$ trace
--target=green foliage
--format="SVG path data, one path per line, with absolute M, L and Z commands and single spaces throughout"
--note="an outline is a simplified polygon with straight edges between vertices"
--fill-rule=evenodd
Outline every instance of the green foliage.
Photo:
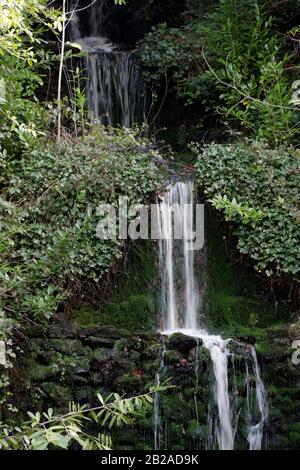
M 226 193 L 224 196 L 218 195 L 213 198 L 214 199 L 209 200 L 214 207 L 219 210 L 223 210 L 225 215 L 226 220 L 233 220 L 238 216 L 243 224 L 251 223 L 255 223 L 261 219 L 264 215 L 262 211 L 254 209 L 249 207 L 247 203 L 243 204 L 238 203 L 234 197 L 232 201 L 228 200 Z
M 0 423 L 0 450 L 32 450 L 69 449 L 72 443 L 78 443 L 82 450 L 109 450 L 112 446 L 112 440 L 108 433 L 113 427 L 120 427 L 124 425 L 132 425 L 137 417 L 143 417 L 150 408 L 153 402 L 152 394 L 158 391 L 162 392 L 170 387 L 162 385 L 151 389 L 149 393 L 129 398 L 122 397 L 116 393 L 112 394 L 105 398 L 100 394 L 96 394 L 101 405 L 90 408 L 70 403 L 70 411 L 64 415 L 55 416 L 52 408 L 42 414 L 38 412 L 34 413 L 28 412 L 30 420 L 19 426 L 10 426 Z M 90 424 L 94 424 L 98 431 L 96 437 L 86 429 Z
M 161 77 L 167 76 L 171 75 L 176 82 L 178 94 L 186 99 L 187 103 L 191 103 L 205 93 L 205 89 L 199 90 L 200 80 L 205 88 L 205 80 L 201 80 L 199 76 L 199 67 L 203 69 L 201 66 L 202 56 L 201 49 L 202 41 L 201 36 L 193 25 L 181 29 L 177 28 L 168 28 L 166 24 L 161 24 L 156 27 L 141 41 L 139 53 L 144 64 L 149 69 L 145 71 L 145 78 L 152 81 L 159 81 Z
M 119 195 L 128 196 L 130 203 L 140 203 L 160 185 L 159 171 L 150 158 L 153 152 L 150 148 L 146 153 L 139 153 L 137 140 L 132 132 L 126 131 L 117 134 L 98 128 L 86 137 L 71 144 L 65 142 L 60 145 L 45 144 L 25 155 L 21 163 L 10 168 L 9 163 L 5 166 L 10 183 L 2 192 L 1 213 L 6 218 L 2 225 L 3 243 L 1 279 L 9 294 L 3 298 L 15 313 L 30 315 L 37 319 L 49 318 L 55 311 L 58 303 L 71 294 L 74 287 L 83 278 L 97 283 L 110 268 L 115 259 L 122 255 L 122 240 L 102 240 L 97 238 L 96 227 L 100 219 L 97 215 L 97 206 L 103 202 L 116 205 Z
M 49 52 L 48 47 L 42 39 L 43 34 L 49 29 L 54 32 L 61 24 L 59 11 L 46 7 L 47 0 L 20 0 L 1 0 L 0 36 L 0 64 L 1 70 L 0 123 L 1 127 L 0 136 L 0 149 L 4 148 L 10 156 L 18 156 L 23 149 L 34 144 L 38 136 L 42 135 L 46 124 L 48 120 L 46 111 L 38 101 L 35 95 L 37 88 L 41 86 L 43 82 L 42 72 L 51 65 L 54 59 L 53 54 Z
M 234 222 L 236 234 L 238 238 L 238 249 L 251 257 L 256 268 L 269 276 L 279 277 L 283 276 L 293 280 L 299 280 L 300 263 L 299 214 L 299 157 L 297 152 L 291 149 L 281 148 L 273 150 L 265 146 L 252 144 L 218 145 L 213 144 L 205 147 L 199 155 L 197 166 L 199 183 L 203 187 L 206 194 L 217 208 L 225 211 L 226 220 Z
M 33 46 L 41 42 L 39 35 L 43 28 L 47 28 L 51 27 L 61 29 L 61 19 L 58 11 L 47 7 L 48 0 L 1 0 L 0 37 L 0 55 L 9 54 L 27 62 L 30 66 L 37 60 L 35 54 Z M 33 24 L 35 26 L 34 33 L 32 28 Z
M 116 206 L 119 196 L 128 196 L 129 203 L 141 203 L 161 185 L 160 169 L 150 160 L 156 153 L 147 141 L 137 140 L 134 131 L 106 131 L 98 126 L 85 137 L 58 144 L 43 142 L 33 150 L 25 154 L 20 162 L 12 160 L 3 152 L 1 162 L 5 184 L 0 195 L 1 228 L 0 251 L 1 308 L 7 317 L 12 318 L 16 323 L 29 318 L 39 322 L 48 321 L 57 310 L 58 305 L 77 295 L 83 287 L 93 283 L 97 286 L 103 276 L 122 255 L 123 243 L 120 239 L 104 240 L 97 238 L 96 228 L 100 218 L 97 214 L 97 207 L 104 202 Z
M 201 108 L 203 116 L 219 115 L 223 122 L 258 138 L 266 140 L 272 144 L 278 144 L 295 139 L 299 133 L 299 107 L 292 97 L 293 93 L 292 84 L 294 75 L 287 72 L 286 67 L 293 57 L 286 52 L 286 43 L 282 36 L 274 32 L 275 22 L 263 7 L 259 7 L 259 2 L 250 2 L 243 0 L 220 0 L 214 10 L 205 16 L 196 12 L 182 28 L 169 28 L 164 24 L 159 25 L 150 32 L 141 43 L 140 50 L 141 59 L 148 70 L 146 77 L 159 83 L 162 77 L 172 78 L 176 85 L 176 90 L 179 96 L 183 97 L 187 104 L 197 103 Z
M 243 0 L 223 0 L 214 16 L 213 31 L 215 42 L 210 52 L 210 44 L 213 35 L 208 34 L 206 45 L 208 54 L 208 61 L 214 61 L 215 53 L 217 59 L 213 65 L 217 70 L 213 75 L 217 82 L 217 88 L 222 92 L 220 97 L 224 103 L 220 111 L 227 117 L 232 118 L 240 123 L 242 127 L 257 137 L 278 143 L 289 140 L 298 129 L 290 127 L 293 109 L 289 104 L 291 93 L 291 79 L 284 69 L 289 59 L 288 55 L 283 52 L 284 42 L 278 35 L 274 34 L 274 21 L 257 2 L 248 3 Z

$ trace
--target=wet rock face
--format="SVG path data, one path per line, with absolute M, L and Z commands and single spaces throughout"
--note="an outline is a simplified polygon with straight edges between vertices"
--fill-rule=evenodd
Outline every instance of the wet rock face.
M 150 335 L 147 341 L 140 335 L 135 335 L 128 337 L 112 327 L 104 327 L 80 328 L 73 325 L 54 325 L 48 328 L 36 330 L 29 328 L 23 332 L 29 339 L 24 351 L 22 367 L 23 406 L 27 408 L 33 408 L 44 409 L 52 406 L 60 408 L 67 407 L 70 401 L 78 401 L 87 404 L 95 403 L 97 391 L 127 393 L 137 393 L 141 391 L 148 390 L 154 381 L 155 372 L 158 367 L 160 339 L 157 335 Z M 59 393 L 55 393 L 57 389 L 59 384 Z
M 180 333 L 175 333 L 171 335 L 171 336 L 167 338 L 166 345 L 167 349 L 173 350 L 177 350 L 178 351 L 184 355 L 188 355 L 192 349 L 193 349 L 197 347 L 197 340 L 194 338 L 184 335 Z
M 162 425 L 161 447 L 172 450 L 181 449 L 205 449 L 207 444 L 208 408 L 211 416 L 216 416 L 217 411 L 212 399 L 213 377 L 209 354 L 200 341 L 177 333 L 168 337 L 152 334 L 127 333 L 111 327 L 99 326 L 84 328 L 66 324 L 55 324 L 48 328 L 29 328 L 24 332 L 29 339 L 23 352 L 20 375 L 22 379 L 19 408 L 38 410 L 45 410 L 51 407 L 58 411 L 67 410 L 70 401 L 90 405 L 97 404 L 97 391 L 104 395 L 113 392 L 130 396 L 148 391 L 155 381 L 156 374 L 159 370 L 161 384 L 167 379 L 172 387 L 163 394 L 160 401 L 160 413 Z M 268 447 L 274 449 L 292 449 L 300 445 L 300 365 L 293 364 L 291 345 L 299 333 L 297 325 L 285 325 L 267 330 L 263 338 L 251 333 L 237 336 L 230 349 L 235 361 L 228 360 L 229 387 L 237 387 L 237 406 L 243 408 L 247 397 L 245 377 L 245 360 L 248 346 L 256 342 L 257 353 L 268 395 L 270 414 L 266 429 L 268 437 Z M 114 447 L 120 449 L 153 449 L 153 416 L 151 412 L 130 430 L 117 430 L 113 432 Z M 246 417 L 242 411 L 239 416 L 239 430 L 236 437 L 236 448 L 247 449 Z M 255 377 L 250 376 L 250 384 L 255 391 Z

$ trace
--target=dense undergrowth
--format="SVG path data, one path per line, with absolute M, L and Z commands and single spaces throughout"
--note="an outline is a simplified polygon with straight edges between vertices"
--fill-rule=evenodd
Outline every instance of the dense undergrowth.
M 273 16 L 274 2 L 251 2 L 243 0 L 222 0 L 203 9 L 203 2 L 195 1 L 181 28 L 170 28 L 165 24 L 157 25 L 140 43 L 140 57 L 146 67 L 145 77 L 157 84 L 167 85 L 167 91 L 173 90 L 187 105 L 193 105 L 201 110 L 196 126 L 205 136 L 209 130 L 204 127 L 208 121 L 220 126 L 232 136 L 244 134 L 268 141 L 273 145 L 296 142 L 299 135 L 299 112 L 297 72 L 298 49 L 294 47 L 299 41 L 297 28 L 291 28 L 282 33 L 282 27 L 287 28 L 285 16 L 279 11 L 278 17 Z M 293 11 L 297 11 L 297 2 L 290 2 L 291 16 Z
M 0 403 L 12 419 L 16 410 L 10 392 L 11 369 L 18 351 L 16 333 L 21 336 L 20 324 L 50 324 L 58 311 L 67 311 L 71 300 L 82 298 L 86 293 L 103 291 L 103 279 L 123 254 L 123 243 L 118 240 L 99 240 L 96 231 L 99 215 L 96 208 L 103 202 L 116 206 L 119 196 L 128 195 L 132 204 L 149 200 L 161 184 L 162 176 L 156 164 L 157 151 L 139 132 L 101 128 L 92 124 L 86 109 L 84 85 L 80 82 L 80 70 L 76 71 L 76 82 L 68 82 L 70 95 L 52 103 L 43 103 L 37 98 L 45 77 L 60 58 L 46 39 L 62 33 L 63 23 L 62 12 L 46 8 L 47 0 L 2 0 L 3 14 L 0 19 L 0 229 L 0 345 L 6 348 L 6 363 L 0 372 Z M 299 277 L 299 116 L 299 28 L 288 20 L 296 15 L 299 2 L 251 2 L 243 0 L 200 1 L 190 0 L 181 27 L 156 26 L 140 44 L 140 56 L 146 68 L 146 78 L 166 95 L 171 91 L 192 112 L 197 109 L 193 123 L 199 141 L 203 142 L 210 131 L 206 128 L 208 122 L 220 130 L 219 140 L 232 143 L 224 145 L 211 144 L 197 150 L 197 180 L 210 201 L 233 226 L 240 252 L 251 258 L 256 268 L 270 278 L 272 283 L 282 283 L 288 296 L 294 295 Z M 120 325 L 120 316 L 127 330 L 133 329 L 136 320 L 150 330 L 154 316 L 153 298 L 135 286 L 134 277 L 129 281 L 120 279 L 119 287 L 101 309 L 95 306 L 72 309 L 71 318 L 79 325 L 91 325 L 96 321 Z M 70 421 L 66 422 L 59 417 L 44 416 L 45 420 L 60 426 L 57 432 L 41 431 L 41 415 L 31 415 L 31 422 L 19 431 L 5 424 L 0 432 L 2 446 L 28 448 L 68 447 L 72 441 L 64 426 L 71 426 L 68 432 L 75 432 L 78 444 L 105 449 L 111 444 L 104 436 L 95 441 L 81 441 L 81 410 L 75 409 Z M 223 285 L 212 283 L 209 294 L 211 313 L 215 326 L 238 327 L 240 323 L 253 328 L 266 326 L 279 319 L 273 309 L 266 309 L 263 319 L 260 302 L 250 294 L 228 288 L 229 272 Z M 67 128 L 55 142 L 58 115 Z M 130 419 L 134 408 L 128 403 L 119 412 L 121 417 L 127 411 Z M 20 441 L 6 439 L 6 433 L 19 435 Z M 156 277 L 149 267 L 144 280 Z M 185 135 L 186 122 L 177 124 Z M 67 62 L 63 61 L 64 73 L 70 73 Z M 143 276 L 138 265 L 135 276 Z M 37 436 L 29 429 L 32 424 Z M 185 144 L 189 137 L 184 135 Z
M 234 145 L 209 145 L 200 153 L 197 164 L 199 183 L 204 188 L 206 196 L 216 208 L 224 212 L 226 220 L 234 223 L 238 242 L 237 246 L 240 252 L 251 257 L 257 270 L 273 278 L 288 277 L 292 280 L 299 281 L 299 272 L 300 268 L 299 249 L 300 240 L 299 235 L 299 157 L 293 149 L 283 148 L 273 150 L 263 145 L 238 144 Z
M 10 174 L 5 179 L 9 182 L 1 192 L 2 231 L 1 236 L 1 275 L 2 291 L 1 306 L 7 317 L 17 323 L 23 320 L 41 322 L 51 319 L 57 310 L 59 304 L 64 303 L 69 299 L 81 295 L 91 282 L 97 287 L 103 276 L 122 255 L 123 241 L 118 239 L 104 240 L 97 237 L 97 225 L 105 214 L 97 212 L 99 205 L 105 203 L 117 208 L 119 196 L 127 196 L 131 204 L 143 202 L 154 193 L 161 183 L 161 175 L 159 169 L 151 160 L 151 156 L 157 152 L 139 144 L 132 133 L 127 131 L 117 133 L 98 128 L 76 142 L 45 143 L 24 154 L 22 159 L 14 167 L 10 165 L 6 167 Z
M 51 409 L 45 414 L 30 415 L 30 421 L 14 427 L 14 417 L 18 412 L 12 394 L 11 384 L 17 354 L 20 354 L 19 341 L 24 339 L 21 331 L 24 324 L 38 325 L 50 323 L 58 310 L 66 310 L 71 299 L 81 297 L 87 291 L 101 291 L 101 280 L 123 254 L 123 241 L 117 238 L 103 241 L 97 232 L 98 223 L 105 214 L 97 209 L 102 204 L 108 204 L 117 209 L 119 195 L 127 197 L 129 205 L 148 201 L 162 183 L 161 169 L 154 163 L 157 152 L 148 141 L 142 138 L 139 131 L 107 129 L 92 125 L 89 114 L 85 109 L 85 92 L 80 90 L 80 82 L 73 80 L 72 72 L 68 85 L 71 96 L 59 97 L 56 103 L 43 103 L 38 99 L 45 76 L 53 65 L 58 63 L 60 56 L 54 53 L 56 45 L 44 39 L 60 35 L 64 27 L 64 18 L 59 10 L 46 7 L 47 0 L 35 0 L 25 1 L 5 0 L 1 3 L 0 40 L 1 81 L 0 86 L 0 222 L 1 226 L 0 243 L 0 345 L 1 349 L 0 390 L 0 418 L 7 421 L 0 425 L 0 448 L 45 449 L 58 447 L 67 449 L 74 441 L 83 448 L 108 449 L 111 445 L 110 437 L 103 433 L 93 437 L 84 433 L 87 408 L 74 406 L 66 417 L 56 416 Z M 98 398 L 99 414 L 91 414 L 98 427 L 111 416 L 113 425 L 131 424 L 137 408 L 142 414 L 152 401 L 151 394 L 131 400 L 123 400 L 118 394 L 110 398 L 111 405 L 107 405 L 102 397 Z M 63 62 L 64 71 L 68 75 L 67 64 Z M 122 4 L 124 0 L 116 0 L 116 4 Z M 67 125 L 69 129 L 61 129 L 61 125 Z

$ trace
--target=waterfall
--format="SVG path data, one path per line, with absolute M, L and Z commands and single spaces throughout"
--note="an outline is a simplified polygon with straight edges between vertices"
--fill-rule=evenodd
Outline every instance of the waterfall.
M 198 319 L 201 305 L 201 300 L 196 281 L 194 251 L 190 248 L 193 237 L 194 208 L 193 181 L 179 181 L 171 185 L 159 202 L 157 209 L 159 248 L 159 262 L 161 281 L 161 292 L 162 334 L 169 335 L 178 331 L 184 334 L 197 338 L 197 356 L 200 340 L 210 354 L 214 379 L 214 399 L 218 413 L 216 436 L 219 449 L 230 450 L 234 448 L 235 436 L 239 413 L 236 418 L 228 383 L 228 360 L 232 355 L 228 347 L 231 340 L 224 340 L 221 336 L 209 334 Z M 80 16 L 80 8 L 77 13 L 78 0 L 73 0 L 74 11 L 71 15 L 68 25 L 68 34 L 70 42 L 76 42 L 85 53 L 84 66 L 86 70 L 88 106 L 96 122 L 114 126 L 121 125 L 127 128 L 146 122 L 147 94 L 140 67 L 134 50 L 124 50 L 110 40 L 106 28 L 107 0 L 99 0 L 91 4 L 89 9 L 88 34 L 84 34 L 85 29 Z M 255 411 L 252 410 L 251 401 L 250 373 L 247 367 L 248 432 L 248 443 L 251 450 L 261 449 L 265 422 L 268 416 L 268 407 L 265 389 L 261 378 L 255 350 L 252 346 L 250 352 L 252 371 L 255 382 Z M 160 449 L 161 431 L 160 397 L 157 392 L 154 401 L 154 449 Z M 163 350 L 160 367 L 155 378 L 157 385 L 160 378 L 159 374 L 164 365 L 164 352 Z M 258 409 L 259 422 L 255 424 Z M 198 375 L 198 364 L 194 373 Z M 197 404 L 196 413 L 198 419 Z
M 263 383 L 261 379 L 259 366 L 258 364 L 256 352 L 254 347 L 251 347 L 250 353 L 251 357 L 252 369 L 254 376 L 256 388 L 256 401 L 261 418 L 257 424 L 251 424 L 252 419 L 251 406 L 250 400 L 251 388 L 249 385 L 250 379 L 248 367 L 246 370 L 247 374 L 247 396 L 249 423 L 250 421 L 249 427 L 248 434 L 247 438 L 250 446 L 250 450 L 261 450 L 262 442 L 264 425 L 268 417 L 268 405 L 265 388 Z
M 228 345 L 231 340 L 225 340 L 220 336 L 209 334 L 203 326 L 198 324 L 198 317 L 200 301 L 195 275 L 194 262 L 194 251 L 190 249 L 190 243 L 193 238 L 193 216 L 194 212 L 193 201 L 193 181 L 172 183 L 157 205 L 157 210 L 159 242 L 159 262 L 161 281 L 161 306 L 163 321 L 163 334 L 169 335 L 175 332 L 179 332 L 202 340 L 204 347 L 209 351 L 212 363 L 215 382 L 214 397 L 218 410 L 218 420 L 217 437 L 219 449 L 230 450 L 234 448 L 234 440 L 235 434 L 228 383 L 228 359 L 230 355 Z M 261 421 L 256 425 L 250 426 L 248 437 L 250 449 L 260 449 L 261 445 L 263 429 L 266 418 L 266 399 L 254 348 L 250 351 L 253 363 L 253 371 L 256 381 L 256 391 L 257 401 L 261 414 Z
M 144 85 L 141 79 L 139 67 L 136 62 L 135 53 L 131 51 L 105 52 L 102 51 L 97 53 L 93 52 L 89 53 L 87 59 L 88 91 L 88 107 L 93 113 L 94 119 L 101 122 L 106 125 L 113 125 L 120 124 L 126 128 L 130 128 L 136 123 L 143 122 L 144 118 L 145 100 Z
M 119 125 L 129 128 L 136 124 L 143 124 L 146 120 L 147 98 L 147 90 L 142 76 L 142 72 L 134 50 L 122 50 L 107 37 L 105 19 L 106 0 L 99 0 L 91 5 L 89 9 L 89 28 L 87 37 L 82 35 L 80 17 L 76 10 L 76 4 L 72 5 L 75 10 L 70 19 L 68 30 L 69 42 L 76 43 L 86 55 L 82 68 L 86 71 L 87 85 L 87 103 L 95 121 L 107 125 L 115 126 Z

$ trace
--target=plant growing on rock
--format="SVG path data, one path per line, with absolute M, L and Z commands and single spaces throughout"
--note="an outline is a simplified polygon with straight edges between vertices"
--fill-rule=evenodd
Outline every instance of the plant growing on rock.
M 96 228 L 98 222 L 97 207 L 104 202 L 116 205 L 119 197 L 127 195 L 133 203 L 140 203 L 149 198 L 160 186 L 162 181 L 161 172 L 152 159 L 157 153 L 146 140 L 137 140 L 133 131 L 109 131 L 98 127 L 87 136 L 58 144 L 51 142 L 41 144 L 26 154 L 21 162 L 11 161 L 5 153 L 1 162 L 7 183 L 1 190 L 0 209 L 2 219 L 0 263 L 1 299 L 0 306 L 6 317 L 12 319 L 14 329 L 18 329 L 18 324 L 25 321 L 42 323 L 51 319 L 57 310 L 59 304 L 65 303 L 89 286 L 97 291 L 100 281 L 122 255 L 123 241 L 97 239 Z
M 140 42 L 140 56 L 147 69 L 146 78 L 158 83 L 164 82 L 168 85 L 173 84 L 174 91 L 189 105 L 196 104 L 201 107 L 202 119 L 209 115 L 238 131 L 268 141 L 272 146 L 292 141 L 296 143 L 299 132 L 299 107 L 291 97 L 293 93 L 292 85 L 297 67 L 289 66 L 293 62 L 295 54 L 288 50 L 288 46 L 281 34 L 275 33 L 276 22 L 267 9 L 258 2 L 248 2 L 244 0 L 222 0 L 213 8 L 207 8 L 206 14 L 194 7 L 194 15 L 189 15 L 186 24 L 179 28 L 170 28 L 165 24 L 158 25 Z
M 300 265 L 299 240 L 299 159 L 295 150 L 283 148 L 273 150 L 260 144 L 245 144 L 241 143 L 234 145 L 207 145 L 198 155 L 197 169 L 199 183 L 214 206 L 218 209 L 224 211 L 227 220 L 234 223 L 234 232 L 238 238 L 238 249 L 251 257 L 257 270 L 264 272 L 267 276 L 279 279 L 283 277 L 295 281 L 299 281 Z

